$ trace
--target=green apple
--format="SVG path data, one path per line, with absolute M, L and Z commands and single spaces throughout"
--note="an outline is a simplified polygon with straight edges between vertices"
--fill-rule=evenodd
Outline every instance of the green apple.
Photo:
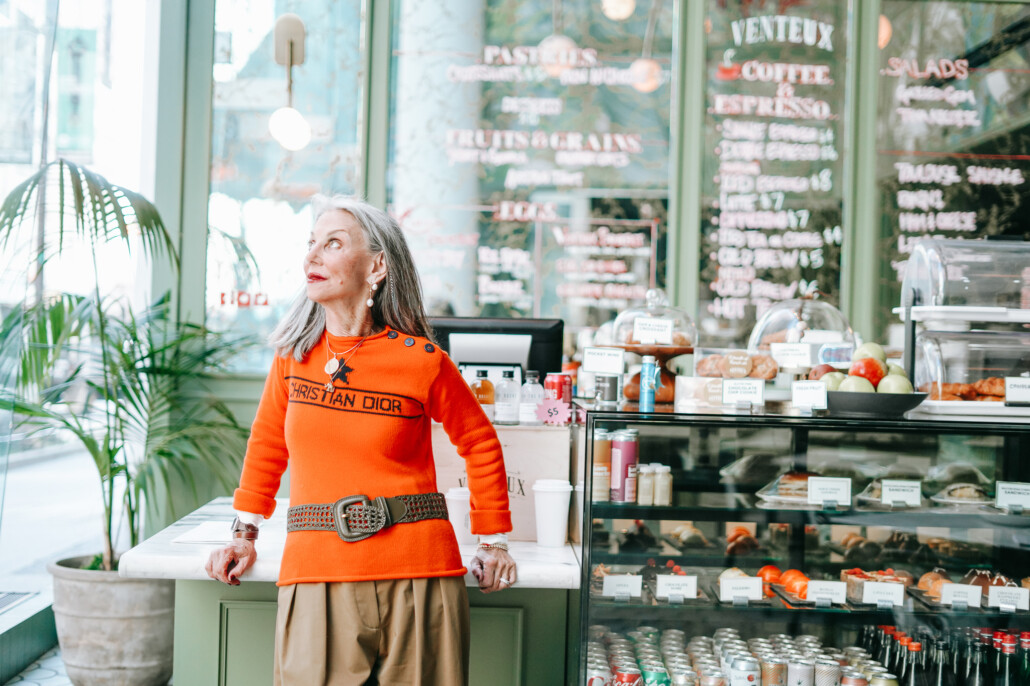
M 865 378 L 859 376 L 849 375 L 841 382 L 837 390 L 849 392 L 875 392 L 875 388 L 872 383 Z
M 827 386 L 827 391 L 837 391 L 840 385 L 847 377 L 844 373 L 837 371 L 824 373 L 819 379 Z
M 896 375 L 901 376 L 907 378 L 907 375 L 904 369 L 900 366 L 892 363 L 887 363 L 888 370 L 887 375 Z
M 856 349 L 852 356 L 852 361 L 871 357 L 885 363 L 887 358 L 886 353 L 880 345 L 876 343 L 869 342 L 863 344 Z
M 890 374 L 881 380 L 876 389 L 878 393 L 912 394 L 913 390 L 913 386 L 907 377 L 895 374 Z

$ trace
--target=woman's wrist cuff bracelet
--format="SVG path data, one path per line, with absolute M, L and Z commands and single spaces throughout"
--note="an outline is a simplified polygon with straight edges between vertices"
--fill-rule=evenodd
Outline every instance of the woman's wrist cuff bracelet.
M 253 541 L 257 539 L 259 529 L 258 525 L 241 522 L 238 517 L 234 519 L 232 526 L 232 539 L 241 539 Z
M 484 549 L 495 549 L 507 551 L 509 550 L 507 543 L 488 543 L 480 542 L 478 545 L 479 548 Z

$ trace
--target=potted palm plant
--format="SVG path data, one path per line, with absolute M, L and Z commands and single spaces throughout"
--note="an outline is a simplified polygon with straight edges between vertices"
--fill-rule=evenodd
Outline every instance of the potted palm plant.
M 103 298 L 97 282 L 89 295 L 45 295 L 5 315 L 0 333 L 5 393 L 20 425 L 64 432 L 93 459 L 102 487 L 104 520 L 101 551 L 94 555 L 57 561 L 49 565 L 55 581 L 54 610 L 62 652 L 70 679 L 77 684 L 164 684 L 171 675 L 173 581 L 122 579 L 117 574 L 119 521 L 131 546 L 139 543 L 145 511 L 161 499 L 170 502 L 183 489 L 196 491 L 197 473 L 229 490 L 237 480 L 248 431 L 237 423 L 231 411 L 206 388 L 205 381 L 239 351 L 241 344 L 199 326 L 175 321 L 167 295 L 138 313 L 125 298 Z M 114 241 L 141 247 L 151 260 L 165 260 L 177 270 L 178 264 L 173 242 L 153 205 L 141 196 L 114 185 L 80 165 L 58 159 L 17 187 L 0 206 L 0 250 L 24 239 L 26 226 L 35 236 L 44 235 L 30 224 L 44 212 L 42 198 L 57 205 L 57 221 L 33 253 L 34 263 L 43 263 L 77 242 L 97 274 L 98 247 Z

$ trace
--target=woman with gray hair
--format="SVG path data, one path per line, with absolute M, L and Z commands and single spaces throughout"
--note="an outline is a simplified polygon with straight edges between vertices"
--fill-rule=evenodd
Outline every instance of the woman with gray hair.
M 422 305 L 420 283 L 401 228 L 386 213 L 359 200 L 339 196 L 317 199 L 315 223 L 303 263 L 307 287 L 270 337 L 276 353 L 255 418 L 234 506 L 233 543 L 212 553 L 206 568 L 212 578 L 235 585 L 256 559 L 254 545 L 260 520 L 272 515 L 282 472 L 290 466 L 290 507 L 287 514 L 287 537 L 280 570 L 274 683 L 285 686 L 374 683 L 439 685 L 466 684 L 468 680 L 469 615 L 463 565 L 442 494 L 437 489 L 430 436 L 431 421 L 439 421 L 465 461 L 471 497 L 471 527 L 481 540 L 469 567 L 484 592 L 496 592 L 517 583 L 515 563 L 507 553 L 506 534 L 511 528 L 504 461 L 496 433 L 451 359 L 434 344 Z

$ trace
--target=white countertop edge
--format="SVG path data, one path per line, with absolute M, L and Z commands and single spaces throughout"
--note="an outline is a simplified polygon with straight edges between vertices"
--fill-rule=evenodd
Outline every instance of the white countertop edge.
M 225 520 L 227 543 L 229 525 L 233 516 L 230 498 L 218 498 L 163 530 L 122 555 L 119 564 L 119 575 L 129 578 L 211 581 L 204 568 L 208 555 L 222 544 L 216 543 L 173 543 L 174 539 L 205 522 Z M 571 544 L 558 548 L 541 547 L 534 542 L 510 542 L 510 553 L 516 562 L 518 579 L 515 587 L 529 589 L 579 589 L 581 573 L 579 557 Z M 278 515 L 262 524 L 262 534 L 257 543 L 258 561 L 242 578 L 243 582 L 274 582 L 278 580 L 280 561 L 285 538 L 284 514 L 287 508 L 284 500 L 276 509 Z M 466 568 L 475 551 L 475 545 L 460 546 L 461 557 Z M 465 578 L 467 586 L 474 588 L 479 584 L 470 573 Z

